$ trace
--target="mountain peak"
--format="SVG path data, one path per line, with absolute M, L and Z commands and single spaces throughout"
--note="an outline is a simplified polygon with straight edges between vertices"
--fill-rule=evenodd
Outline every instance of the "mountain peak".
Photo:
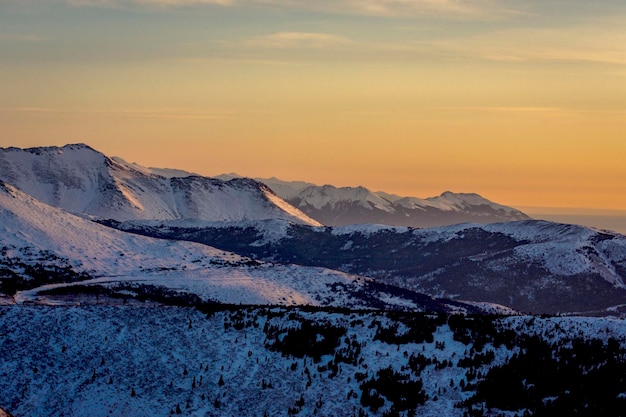
M 455 197 L 468 197 L 475 198 L 477 197 L 482 199 L 483 197 L 476 193 L 458 193 L 450 191 L 445 191 L 439 196 L 448 198 Z
M 18 188 L 40 201 L 73 213 L 85 213 L 94 216 L 122 221 L 129 220 L 165 220 L 192 219 L 210 221 L 225 221 L 283 219 L 297 223 L 320 225 L 278 197 L 266 186 L 252 179 L 240 178 L 224 181 L 196 175 L 165 177 L 137 164 L 130 164 L 120 158 L 110 158 L 85 144 L 78 144 L 25 149 L 0 149 L 0 179 Z
M 87 151 L 103 155 L 103 154 L 97 151 L 88 145 L 83 143 L 76 143 L 74 144 L 68 144 L 61 146 L 54 146 L 32 147 L 23 149 L 15 147 L 7 148 L 16 151 L 23 151 L 38 155 L 47 154 L 62 154 L 66 152 L 73 151 Z
M 76 143 L 72 144 L 67 144 L 61 147 L 61 149 L 66 150 L 89 150 L 95 152 L 100 153 L 90 146 L 84 143 Z
M 427 198 L 426 201 L 444 210 L 461 211 L 467 209 L 472 209 L 478 207 L 487 207 L 494 210 L 510 213 L 522 213 L 517 210 L 510 207 L 495 203 L 475 193 L 457 193 L 446 191 L 439 196 Z M 518 220 L 522 220 L 521 216 Z
M 301 191 L 297 197 L 297 204 L 294 198 L 292 201 L 296 206 L 303 207 L 310 206 L 316 209 L 334 209 L 335 207 L 355 204 L 363 209 L 369 210 L 376 209 L 385 211 L 392 210 L 389 206 L 389 202 L 362 186 L 354 187 L 337 187 L 327 184 L 322 186 L 310 186 Z
M 372 192 L 363 186 L 351 187 L 336 187 L 328 184 L 321 186 L 299 181 L 290 182 L 273 179 L 262 180 L 280 196 L 293 205 L 299 208 L 311 217 L 328 226 L 336 226 L 371 223 L 395 226 L 424 227 L 440 226 L 461 223 L 490 223 L 531 219 L 522 212 L 513 208 L 494 203 L 476 193 L 456 193 L 447 191 L 438 196 L 425 199 L 413 197 L 404 197 L 383 192 Z

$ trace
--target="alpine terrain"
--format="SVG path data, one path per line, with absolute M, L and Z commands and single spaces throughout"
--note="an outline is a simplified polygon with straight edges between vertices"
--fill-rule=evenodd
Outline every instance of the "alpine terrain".
M 290 182 L 272 178 L 257 178 L 257 180 L 267 185 L 285 200 L 322 224 L 330 226 L 341 226 L 355 224 L 382 224 L 398 226 L 423 227 L 431 227 L 465 223 L 493 223 L 509 221 L 530 220 L 529 216 L 516 209 L 492 202 L 474 193 L 461 193 L 445 192 L 438 196 L 424 199 L 413 197 L 403 197 L 383 192 L 373 192 L 364 187 L 337 187 L 330 185 L 321 186 L 299 181 Z M 224 179 L 240 178 L 235 174 L 226 174 L 217 177 Z
M 275 195 L 267 186 L 250 179 L 236 179 L 225 181 L 198 176 L 167 177 L 156 174 L 135 164 L 130 164 L 119 158 L 110 158 L 84 144 L 25 149 L 13 148 L 0 148 L 0 179 L 18 188 L 37 199 L 70 212 L 120 220 L 144 219 L 148 220 L 157 219 L 241 220 L 277 218 L 286 219 L 294 222 L 315 225 L 320 225 Z
M 176 169 L 147 168 L 78 144 L 58 147 L 0 149 L 0 416 L 317 416 L 621 416 L 626 408 L 626 235 L 579 226 L 532 220 L 519 211 L 489 201 L 477 195 L 448 193 L 422 200 L 352 188 L 241 178 L 208 178 Z

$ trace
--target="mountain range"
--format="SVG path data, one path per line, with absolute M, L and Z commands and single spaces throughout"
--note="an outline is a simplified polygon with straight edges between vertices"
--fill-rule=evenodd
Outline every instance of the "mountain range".
M 529 220 L 516 210 L 487 201 L 477 195 L 445 193 L 438 197 L 422 200 L 369 192 L 364 188 L 339 188 L 273 180 L 260 181 L 243 178 L 206 178 L 177 170 L 148 168 L 105 155 L 83 144 L 60 147 L 0 149 L 1 210 L 3 222 L 0 231 L 4 288 L 16 293 L 20 301 L 36 295 L 36 284 L 65 285 L 65 281 L 82 281 L 109 286 L 138 281 L 195 294 L 206 300 L 252 304 L 304 304 L 426 309 L 439 303 L 485 303 L 533 313 L 560 313 L 613 314 L 626 302 L 626 240 L 622 235 L 576 226 Z M 474 216 L 493 222 L 502 216 L 518 220 L 483 225 L 472 223 L 422 229 L 404 226 L 368 225 L 324 226 L 277 195 L 272 186 L 289 201 L 300 200 L 299 207 L 317 208 L 338 218 L 358 207 L 361 213 L 388 213 L 413 201 L 417 211 L 427 212 L 441 220 L 446 216 Z M 56 279 L 34 280 L 55 270 Z
M 580 226 L 530 220 L 486 225 L 464 224 L 428 229 L 367 225 L 324 228 L 286 224 L 280 221 L 260 224 L 239 224 L 231 223 L 197 226 L 158 222 L 107 223 L 124 231 L 176 240 L 180 239 L 196 241 L 265 261 L 323 267 L 374 278 L 376 281 L 427 294 L 434 297 L 499 304 L 520 311 L 538 314 L 551 313 L 607 314 L 618 313 L 626 302 L 626 237 L 616 233 L 599 231 Z
M 40 296 L 40 292 L 77 285 L 83 286 L 125 287 L 139 284 L 192 294 L 207 302 L 240 304 L 301 305 L 349 307 L 354 308 L 401 308 L 447 310 L 445 304 L 430 297 L 375 282 L 372 279 L 319 267 L 268 263 L 255 260 L 198 243 L 157 239 L 119 231 L 69 213 L 36 200 L 10 185 L 0 182 L 0 292 L 11 295 L 17 303 L 50 302 L 49 297 Z M 456 306 L 460 303 L 449 302 Z
M 321 186 L 301 181 L 283 181 L 273 177 L 255 179 L 270 187 L 276 194 L 314 219 L 327 226 L 342 226 L 354 224 L 380 224 L 416 227 L 432 227 L 463 223 L 492 223 L 508 221 L 527 220 L 531 217 L 516 209 L 492 202 L 474 193 L 461 193 L 445 192 L 438 196 L 424 199 L 413 197 L 404 197 L 383 192 L 373 192 L 364 187 L 337 187 L 330 185 Z M 225 180 L 240 178 L 237 174 L 226 174 L 216 177 Z
M 335 187 L 331 185 L 318 186 L 304 182 L 286 182 L 275 178 L 254 180 L 231 174 L 208 178 L 177 169 L 146 168 L 136 163 L 129 163 L 118 157 L 109 157 L 82 143 L 60 147 L 16 148 L 0 148 L 0 180 L 12 184 L 38 200 L 74 213 L 81 213 L 120 221 L 194 219 L 208 221 L 228 221 L 282 219 L 304 224 L 329 226 L 370 223 L 418 227 L 429 227 L 467 222 L 489 223 L 530 219 L 527 215 L 513 208 L 494 203 L 475 194 L 445 192 L 441 196 L 424 199 L 398 196 L 382 192 L 374 193 L 363 187 Z
M 193 219 L 215 221 L 255 220 L 280 218 L 294 222 L 315 225 L 320 224 L 285 202 L 263 184 L 250 179 L 235 179 L 227 181 L 198 176 L 166 177 L 154 173 L 135 164 L 130 164 L 119 158 L 108 157 L 84 144 L 77 144 L 60 147 L 44 147 L 24 149 L 14 148 L 0 148 L 0 180 L 13 185 L 33 197 L 43 202 L 70 212 L 120 220 L 154 220 Z
M 208 178 L 175 169 L 146 168 L 80 144 L 61 147 L 0 149 L 0 407 L 0 416 L 170 416 L 174 415 L 303 416 L 315 415 L 362 416 L 606 415 L 619 417 L 626 406 L 626 307 L 626 235 L 579 226 L 532 220 L 517 211 L 473 195 L 449 193 L 423 200 L 371 192 L 362 187 L 340 188 L 272 179 Z M 446 225 L 419 229 L 409 222 L 435 220 Z M 375 218 L 379 224 L 322 225 Z M 392 219 L 401 213 L 411 225 Z M 462 218 L 474 223 L 446 224 Z

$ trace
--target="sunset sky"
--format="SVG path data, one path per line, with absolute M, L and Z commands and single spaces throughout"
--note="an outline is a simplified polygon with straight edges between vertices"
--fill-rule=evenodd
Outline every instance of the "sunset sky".
M 0 146 L 28 147 L 83 142 L 107 154 L 149 166 L 180 168 L 206 175 L 235 172 L 242 175 L 366 187 L 404 195 L 427 197 L 446 191 L 475 192 L 500 203 L 515 206 L 572 207 L 626 210 L 626 0 L 157 0 L 0 0 Z

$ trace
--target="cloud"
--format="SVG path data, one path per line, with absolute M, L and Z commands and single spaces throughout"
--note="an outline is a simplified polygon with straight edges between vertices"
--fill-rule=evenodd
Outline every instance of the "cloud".
M 486 60 L 516 63 L 525 62 L 555 62 L 560 61 L 614 64 L 622 65 L 626 64 L 626 32 L 611 25 L 604 26 L 596 24 L 587 26 L 581 25 L 564 28 L 536 29 L 517 29 L 503 30 L 475 36 L 471 38 L 442 40 L 428 42 L 431 47 L 450 54 L 478 58 Z
M 465 112 L 469 111 L 503 113 L 545 113 L 564 112 L 570 110 L 554 107 L 528 107 L 510 106 L 488 107 L 464 106 L 466 107 L 432 107 L 431 110 L 446 111 L 461 111 Z
M 468 16 L 473 18 L 499 15 L 512 12 L 513 10 L 502 5 L 507 2 L 490 0 L 332 0 L 174 0 L 65 0 L 68 4 L 78 6 L 115 7 L 132 6 L 179 7 L 205 5 L 212 5 L 246 7 L 255 6 L 267 6 L 285 9 L 305 10 L 325 13 L 397 17 L 407 17 L 426 14 L 459 17 Z
M 277 48 L 281 49 L 292 48 L 326 48 L 335 45 L 343 45 L 351 43 L 350 39 L 335 35 L 324 33 L 298 32 L 278 32 L 268 35 L 260 36 L 243 41 L 240 45 L 248 47 Z
M 211 62 L 236 62 L 273 65 L 288 65 L 317 62 L 369 62 L 373 60 L 379 62 L 400 59 L 405 60 L 409 57 L 417 56 L 425 51 L 418 46 L 389 42 L 369 42 L 329 33 L 305 32 L 276 32 L 274 33 L 236 40 L 218 40 L 209 42 L 204 52 L 191 57 L 184 58 L 185 61 Z
M 234 4 L 234 0 L 66 0 L 67 3 L 74 6 L 110 7 L 119 7 L 135 5 L 142 6 L 169 7 L 178 7 L 198 5 L 215 5 L 228 6 Z
M 42 114 L 67 115 L 78 116 L 100 116 L 122 118 L 159 119 L 184 120 L 221 120 L 234 118 L 234 113 L 223 109 L 217 110 L 194 108 L 142 108 L 107 110 L 89 110 L 39 107 L 0 107 L 0 113 L 19 113 Z
M 318 0 L 314 1 L 300 0 L 276 0 L 272 1 L 254 0 L 240 0 L 236 3 L 258 3 L 262 2 L 284 7 L 293 7 L 330 13 L 341 14 L 350 14 L 401 18 L 425 15 L 458 18 L 489 19 L 497 16 L 521 13 L 521 9 L 512 5 L 516 3 L 512 0 L 381 0 Z
M 135 3 L 142 4 L 151 4 L 163 6 L 177 6 L 200 5 L 204 4 L 207 5 L 220 5 L 225 6 L 235 4 L 234 0 L 134 0 Z
M 367 0 L 363 1 L 355 0 L 344 0 L 337 2 L 338 6 L 348 11 L 353 11 L 363 14 L 389 16 L 402 16 L 418 14 L 444 14 L 467 15 L 478 15 L 483 13 L 486 1 L 477 1 L 471 2 L 459 0 Z
M 386 62 L 399 60 L 408 62 L 429 59 L 464 59 L 511 63 L 515 64 L 549 62 L 595 63 L 619 65 L 626 65 L 626 30 L 620 30 L 612 25 L 581 25 L 563 28 L 542 28 L 504 29 L 487 32 L 469 37 L 451 36 L 438 39 L 370 42 L 327 33 L 297 32 L 278 32 L 246 39 L 214 42 L 212 52 L 224 57 L 270 61 L 278 60 L 287 62 L 319 60 L 344 61 L 369 61 Z

